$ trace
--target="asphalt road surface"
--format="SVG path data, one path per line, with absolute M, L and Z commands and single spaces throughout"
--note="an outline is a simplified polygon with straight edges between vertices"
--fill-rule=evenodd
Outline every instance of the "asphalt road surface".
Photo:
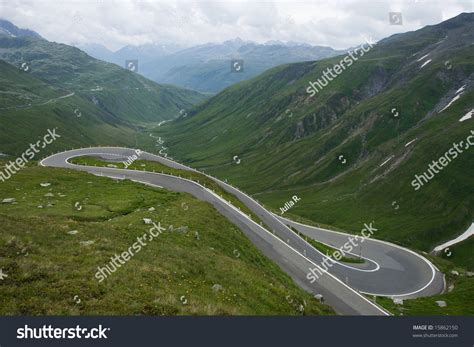
M 275 215 L 269 211 L 249 196 L 224 182 L 209 176 L 224 189 L 239 198 L 264 224 L 265 228 L 253 221 L 246 215 L 232 205 L 210 190 L 193 181 L 164 174 L 116 168 L 75 165 L 68 162 L 70 158 L 87 155 L 120 162 L 135 154 L 135 149 L 115 147 L 96 147 L 72 150 L 55 154 L 42 160 L 40 164 L 44 166 L 74 169 L 119 179 L 130 179 L 135 181 L 176 191 L 189 193 L 201 200 L 211 203 L 218 211 L 241 229 L 257 248 L 281 267 L 302 288 L 315 294 L 323 295 L 325 302 L 334 308 L 337 313 L 347 315 L 384 315 L 388 313 L 361 294 L 367 294 L 403 298 L 409 298 L 439 294 L 444 288 L 444 277 L 427 259 L 412 251 L 374 238 L 352 241 L 354 256 L 361 256 L 366 260 L 362 263 L 351 263 L 326 261 L 327 272 L 321 267 L 327 255 L 321 253 L 290 229 L 287 225 L 320 242 L 339 248 L 350 241 L 351 235 L 314 227 L 294 222 Z M 196 170 L 157 155 L 142 152 L 139 159 L 157 161 L 174 168 L 191 171 Z M 312 284 L 307 277 L 311 269 L 317 269 L 318 278 Z

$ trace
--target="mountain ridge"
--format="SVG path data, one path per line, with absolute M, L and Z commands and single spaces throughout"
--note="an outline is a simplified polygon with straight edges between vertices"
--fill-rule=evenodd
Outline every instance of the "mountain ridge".
M 44 39 L 37 33 L 29 29 L 22 29 L 16 26 L 12 23 L 6 19 L 0 18 L 0 34 L 12 36 L 10 37 L 32 37 L 40 39 Z
M 236 38 L 219 43 L 206 43 L 188 47 L 155 44 L 138 46 L 126 46 L 116 52 L 112 52 L 101 47 L 95 47 L 80 46 L 97 58 L 105 60 L 123 67 L 125 60 L 134 59 L 139 61 L 139 73 L 159 83 L 168 83 L 195 90 L 215 93 L 232 84 L 255 76 L 267 69 L 283 63 L 318 59 L 336 55 L 342 51 L 323 46 L 312 46 L 308 44 L 293 42 L 275 42 L 269 41 L 261 44 Z M 239 73 L 231 73 L 230 62 L 236 59 L 244 59 L 243 71 Z M 140 50 L 146 51 L 148 47 L 159 47 L 163 46 L 162 50 L 150 49 L 145 55 Z
M 93 58 L 77 48 L 48 41 L 27 31 L 27 35 L 17 36 L 0 32 L 0 78 L 2 86 L 0 104 L 0 110 L 3 121 L 0 127 L 2 138 L 0 142 L 0 151 L 13 155 L 29 144 L 32 136 L 39 136 L 49 126 L 53 127 L 57 122 L 68 137 L 55 142 L 48 150 L 68 148 L 71 144 L 78 145 L 105 144 L 136 145 L 136 134 L 148 126 L 180 116 L 180 110 L 190 108 L 192 104 L 201 102 L 206 96 L 196 92 L 168 85 L 159 85 L 133 72 Z M 22 127 L 10 127 L 13 123 L 22 124 Z M 75 133 L 73 129 L 80 129 L 81 133 Z
M 338 64 L 342 56 L 317 61 L 281 65 L 254 78 L 230 87 L 191 110 L 187 118 L 179 118 L 156 131 L 170 146 L 171 155 L 237 184 L 243 189 L 256 195 L 275 209 L 288 198 L 284 195 L 300 192 L 304 199 L 290 212 L 300 217 L 349 230 L 363 217 L 378 216 L 384 227 L 383 238 L 427 251 L 438 240 L 446 239 L 470 225 L 473 217 L 473 201 L 466 192 L 474 182 L 464 171 L 473 165 L 469 153 L 448 168 L 452 176 L 458 178 L 460 187 L 452 194 L 452 178 L 441 175 L 439 179 L 445 185 L 433 184 L 423 188 L 423 193 L 413 194 L 410 175 L 422 171 L 424 162 L 430 162 L 430 149 L 443 150 L 443 145 L 449 147 L 447 139 L 454 141 L 465 136 L 460 118 L 472 108 L 474 47 L 470 44 L 474 35 L 473 14 L 463 14 L 438 25 L 429 26 L 410 33 L 394 35 L 377 43 L 373 48 L 313 97 L 309 96 L 306 89 L 310 82 L 323 75 L 323 71 Z M 413 208 L 424 206 L 432 211 L 415 211 L 422 223 L 406 215 L 395 214 L 390 202 L 401 200 Z M 458 101 L 443 110 L 463 84 L 464 90 Z M 441 202 L 438 206 L 428 203 L 435 197 Z M 442 140 L 435 136 L 435 129 L 444 134 Z M 232 160 L 236 155 L 239 159 L 239 166 Z M 405 226 L 399 231 L 393 223 Z M 336 196 L 342 192 L 343 199 Z M 361 211 L 361 205 L 368 207 Z M 349 213 L 342 213 L 342 207 Z

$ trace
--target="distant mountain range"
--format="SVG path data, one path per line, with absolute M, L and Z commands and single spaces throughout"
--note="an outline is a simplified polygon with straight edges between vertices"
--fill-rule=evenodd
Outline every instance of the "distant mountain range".
M 419 182 L 416 178 L 428 170 L 432 161 L 442 157 L 456 142 L 465 141 L 474 131 L 473 109 L 474 105 L 474 13 L 465 13 L 437 25 L 428 26 L 417 31 L 394 35 L 379 42 L 365 54 L 348 64 L 349 54 L 323 60 L 278 66 L 252 79 L 232 86 L 189 111 L 188 116 L 179 118 L 157 129 L 156 133 L 169 145 L 171 155 L 237 185 L 276 210 L 295 194 L 301 199 L 289 213 L 341 229 L 357 231 L 366 222 L 374 221 L 378 228 L 377 237 L 401 243 L 424 251 L 465 231 L 474 219 L 474 199 L 472 193 L 474 182 L 474 149 L 464 150 L 428 183 L 415 190 Z M 324 80 L 325 70 L 341 64 L 342 60 L 347 64 L 336 77 Z M 307 90 L 319 80 L 323 88 L 313 94 Z
M 172 44 L 167 45 L 161 44 L 148 44 L 137 46 L 128 45 L 114 52 L 100 44 L 91 43 L 89 44 L 80 44 L 74 45 L 89 54 L 91 56 L 98 59 L 117 64 L 122 67 L 125 67 L 125 60 L 138 60 L 140 65 L 147 63 L 155 59 L 172 54 L 184 48 L 183 46 Z
M 251 78 L 272 67 L 287 63 L 317 60 L 337 55 L 342 52 L 328 47 L 316 46 L 293 42 L 284 43 L 279 41 L 271 41 L 264 44 L 259 44 L 238 38 L 220 43 L 210 43 L 186 48 L 175 45 L 159 45 L 127 46 L 114 53 L 103 46 L 94 44 L 77 46 L 92 56 L 124 67 L 126 60 L 139 60 L 138 72 L 159 83 L 167 83 L 204 92 L 217 92 L 237 82 Z M 231 64 L 232 60 L 243 60 L 243 66 L 239 72 L 231 72 Z
M 139 125 L 153 124 L 179 116 L 182 109 L 188 109 L 194 104 L 203 100 L 205 96 L 197 92 L 167 85 L 159 85 L 133 72 L 91 57 L 77 48 L 67 45 L 49 42 L 33 31 L 18 28 L 10 22 L 4 20 L 0 21 L 0 118 L 0 152 L 10 154 L 20 150 L 48 127 L 60 126 L 61 130 L 65 135 L 55 146 L 86 144 L 114 143 L 129 144 L 135 143 L 135 131 Z

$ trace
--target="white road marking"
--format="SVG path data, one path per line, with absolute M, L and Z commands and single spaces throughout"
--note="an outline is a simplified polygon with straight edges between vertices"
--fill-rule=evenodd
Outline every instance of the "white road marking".
M 417 293 L 423 290 L 429 286 L 433 281 L 437 270 L 428 260 L 417 253 L 411 250 L 379 239 L 371 238 L 370 240 L 374 242 L 379 242 L 408 252 L 418 257 L 428 264 L 432 272 L 432 276 L 430 280 L 426 285 L 419 289 L 408 293 L 392 295 L 368 293 L 364 292 L 365 294 L 372 295 L 381 296 L 398 297 L 409 296 Z M 280 217 L 280 218 L 288 220 L 293 223 L 302 225 L 310 228 L 319 229 L 329 232 L 335 233 L 347 236 L 351 236 L 352 235 L 344 233 L 323 228 L 320 228 L 309 225 L 307 225 L 294 221 L 287 219 L 289 218 Z
M 252 220 L 251 218 L 215 193 L 194 181 L 185 178 L 181 178 L 171 175 L 159 173 L 147 172 L 151 174 L 163 175 L 187 181 L 200 187 L 221 201 L 248 220 L 261 230 L 265 232 L 306 260 L 316 267 L 323 273 L 327 273 L 330 277 L 355 294 L 385 315 L 390 315 L 390 313 L 381 307 L 377 305 L 352 288 L 330 273 L 323 269 L 313 261 L 286 243 L 278 237 Z M 188 169 L 186 166 L 148 152 L 143 152 L 172 162 Z M 64 162 L 68 163 L 68 159 L 79 156 L 83 156 L 92 153 L 83 153 L 66 158 Z M 114 169 L 103 167 L 106 171 L 115 170 L 121 170 L 133 172 L 138 170 L 122 169 Z M 233 188 L 240 192 L 258 205 L 261 206 L 254 199 L 242 192 L 236 188 L 231 186 Z M 44 161 L 49 158 L 58 154 L 54 154 L 40 161 L 40 165 L 44 167 Z M 203 174 L 229 186 L 229 185 L 204 173 Z M 286 227 L 277 217 L 276 219 L 279 223 Z M 122 147 L 106 147 L 109 148 L 117 148 L 126 149 Z M 97 169 L 97 167 L 87 166 L 93 169 Z M 197 170 L 190 168 L 193 171 L 199 172 Z M 302 240 L 307 243 L 303 238 Z M 97 154 L 96 152 L 91 154 Z M 313 246 L 307 244 L 311 247 Z

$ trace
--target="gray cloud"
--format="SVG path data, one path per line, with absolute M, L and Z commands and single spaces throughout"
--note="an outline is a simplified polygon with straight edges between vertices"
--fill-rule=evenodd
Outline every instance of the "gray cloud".
M 436 1 L 420 0 L 386 1 L 382 0 L 364 1 L 349 0 L 321 1 L 188 1 L 159 0 L 153 1 L 129 0 L 76 0 L 62 1 L 0 0 L 0 15 L 20 27 L 29 28 L 36 31 L 49 40 L 65 43 L 100 43 L 111 49 L 116 49 L 129 44 L 136 45 L 148 43 L 176 43 L 192 45 L 210 42 L 219 42 L 237 37 L 247 40 L 262 42 L 270 40 L 295 41 L 341 48 L 357 45 L 367 37 L 377 40 L 395 33 L 415 30 L 426 25 L 439 23 L 460 13 L 473 11 L 473 0 L 452 0 Z M 389 25 L 388 12 L 402 12 L 403 26 Z

